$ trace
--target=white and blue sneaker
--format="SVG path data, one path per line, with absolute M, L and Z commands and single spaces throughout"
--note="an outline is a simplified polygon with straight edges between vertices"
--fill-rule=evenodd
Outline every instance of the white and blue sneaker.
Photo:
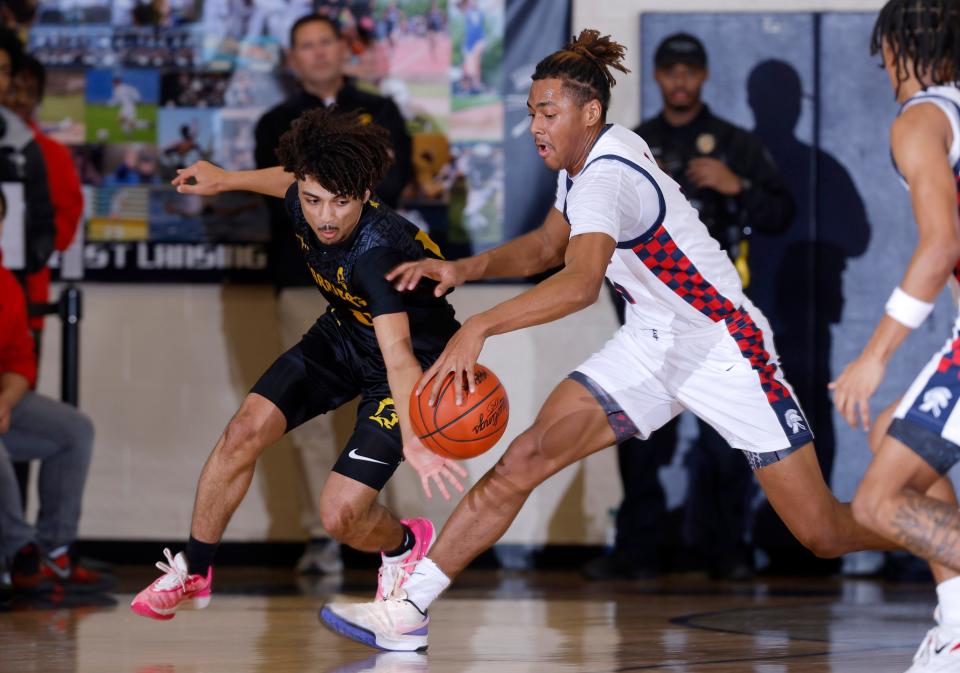
M 407 598 L 404 590 L 400 589 L 391 595 L 378 601 L 362 603 L 332 603 L 324 606 L 320 612 L 320 619 L 331 630 L 354 641 L 376 648 L 389 651 L 423 651 L 427 650 L 429 617 Z

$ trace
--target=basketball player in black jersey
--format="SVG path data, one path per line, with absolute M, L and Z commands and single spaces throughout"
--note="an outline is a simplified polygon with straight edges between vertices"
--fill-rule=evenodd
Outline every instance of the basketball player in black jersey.
M 428 498 L 433 486 L 449 499 L 448 485 L 462 491 L 463 468 L 425 449 L 410 429 L 407 399 L 424 369 L 430 366 L 459 327 L 450 304 L 428 287 L 413 293 L 400 293 L 384 277 L 397 264 L 429 256 L 441 259 L 440 251 L 424 232 L 377 201 L 372 191 L 392 162 L 388 133 L 357 115 L 318 109 L 306 112 L 281 139 L 278 153 L 282 166 L 252 171 L 228 172 L 204 161 L 181 170 L 173 183 L 181 193 L 207 195 L 232 190 L 247 190 L 284 199 L 309 271 L 330 306 L 296 345 L 279 357 L 261 377 L 229 423 L 200 474 L 187 551 L 174 557 L 165 549 L 168 562 L 157 564 L 166 573 L 137 595 L 131 606 L 139 615 L 168 620 L 185 599 L 203 608 L 210 600 L 213 554 L 228 522 L 247 491 L 260 453 L 292 428 L 360 396 L 356 427 L 319 496 L 323 527 L 338 540 L 354 548 L 383 553 L 377 597 L 388 594 L 408 576 L 404 569 L 424 556 L 435 534 L 428 519 L 399 520 L 377 502 L 377 495 L 404 457 L 418 473 Z

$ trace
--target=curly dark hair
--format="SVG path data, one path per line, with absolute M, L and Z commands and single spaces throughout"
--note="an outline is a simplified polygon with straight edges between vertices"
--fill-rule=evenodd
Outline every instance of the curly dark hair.
M 280 161 L 286 171 L 294 174 L 299 181 L 311 177 L 328 191 L 336 195 L 362 199 L 368 190 L 372 191 L 381 181 L 393 162 L 390 136 L 386 130 L 370 122 L 369 115 L 359 112 L 344 113 L 326 108 L 319 108 L 303 113 L 280 139 L 277 153 Z
M 871 40 L 871 55 L 882 54 L 884 42 L 888 44 L 892 52 L 897 75 L 897 88 L 911 73 L 919 79 L 926 79 L 934 85 L 956 84 L 960 78 L 960 4 L 955 0 L 891 0 L 881 9 L 875 24 Z
M 595 98 L 601 103 L 604 120 L 610 103 L 611 89 L 617 83 L 609 69 L 615 69 L 626 74 L 631 71 L 622 64 L 627 49 L 607 36 L 601 36 L 598 30 L 584 29 L 577 37 L 573 37 L 565 47 L 541 60 L 537 65 L 532 80 L 554 78 L 564 80 L 563 87 L 572 95 L 580 106 Z

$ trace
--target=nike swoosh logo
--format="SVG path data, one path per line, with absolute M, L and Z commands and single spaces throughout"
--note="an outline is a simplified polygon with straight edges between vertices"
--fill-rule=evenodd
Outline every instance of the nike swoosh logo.
M 52 562 L 46 562 L 46 566 L 54 573 L 62 579 L 67 579 L 70 574 L 70 568 L 61 568 Z
M 935 652 L 936 654 L 940 654 L 950 643 L 949 643 L 937 648 L 935 648 Z
M 348 454 L 349 457 L 353 459 L 363 461 L 376 463 L 384 465 L 389 465 L 389 463 L 382 461 L 363 456 L 358 454 L 356 449 L 352 449 Z

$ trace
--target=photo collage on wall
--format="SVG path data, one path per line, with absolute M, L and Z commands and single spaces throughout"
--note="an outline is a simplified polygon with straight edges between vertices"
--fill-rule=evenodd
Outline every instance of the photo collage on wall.
M 503 235 L 503 108 L 500 84 L 505 0 L 46 0 L 29 32 L 28 50 L 48 67 L 47 93 L 38 119 L 44 132 L 70 146 L 88 198 L 84 256 L 86 279 L 110 281 L 267 281 L 268 221 L 262 197 L 241 192 L 209 197 L 180 195 L 168 183 L 179 169 L 203 158 L 231 170 L 254 168 L 254 128 L 261 115 L 292 92 L 292 79 L 284 67 L 284 54 L 294 20 L 313 11 L 333 16 L 341 27 L 351 54 L 345 71 L 363 87 L 392 97 L 406 118 L 413 139 L 415 176 L 405 196 L 402 208 L 410 218 L 453 247 L 453 257 L 500 243 Z

